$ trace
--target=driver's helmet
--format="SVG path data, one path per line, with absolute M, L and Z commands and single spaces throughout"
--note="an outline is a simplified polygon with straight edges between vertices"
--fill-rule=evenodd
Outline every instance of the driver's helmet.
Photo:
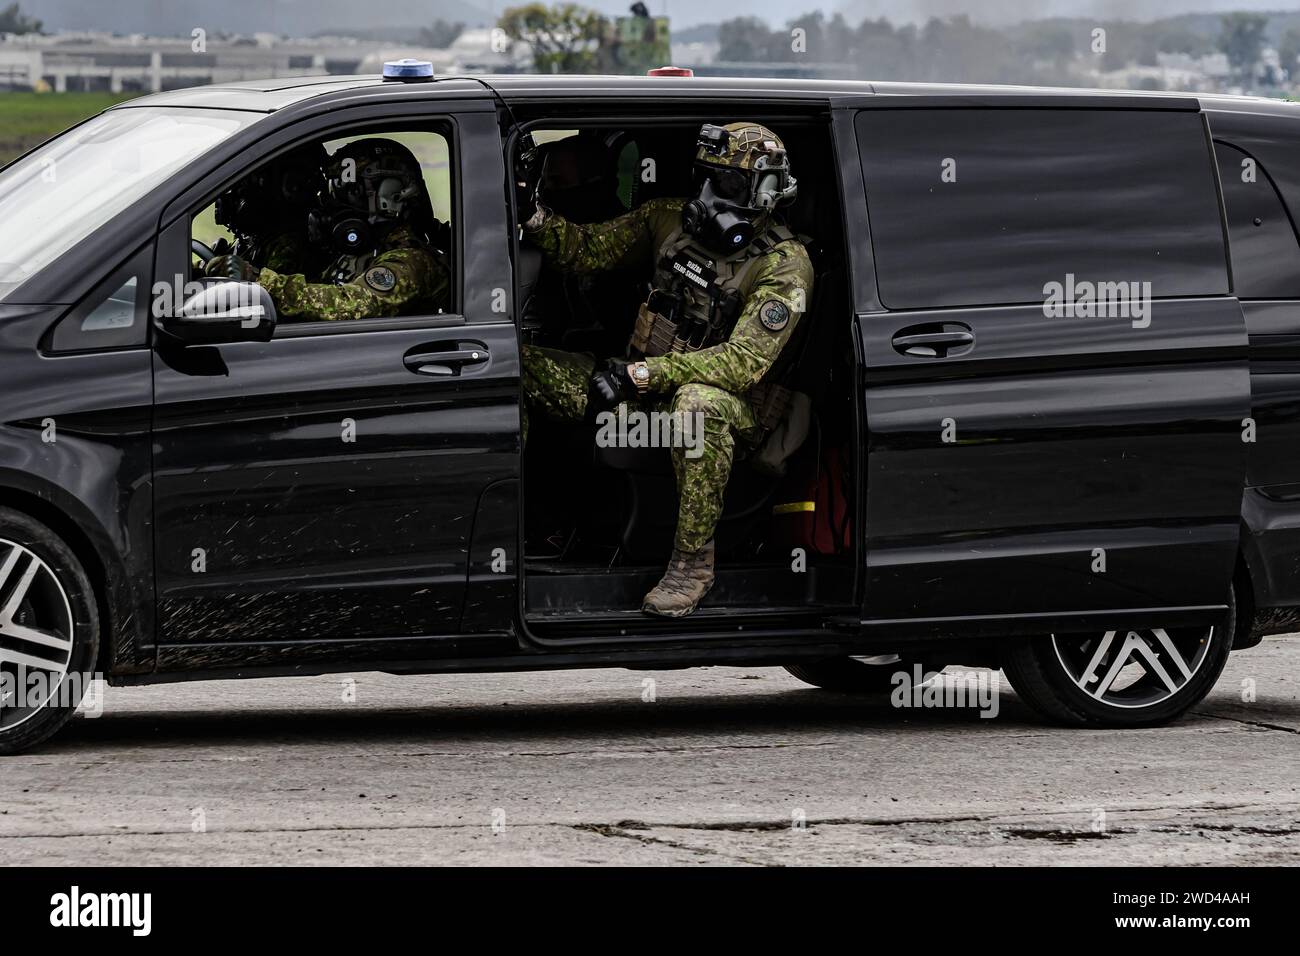
M 784 204 L 794 199 L 796 181 L 790 173 L 790 163 L 782 140 L 768 128 L 756 122 L 736 122 L 722 126 L 706 124 L 700 129 L 695 160 L 697 187 L 705 179 L 711 180 L 714 196 L 740 207 L 754 209 L 769 209 L 778 204 Z
M 331 155 L 325 168 L 326 196 L 335 203 L 348 206 L 371 222 L 386 220 L 404 222 L 421 222 L 432 218 L 430 203 L 420 163 L 406 146 L 389 139 L 381 138 L 365 138 L 344 145 Z

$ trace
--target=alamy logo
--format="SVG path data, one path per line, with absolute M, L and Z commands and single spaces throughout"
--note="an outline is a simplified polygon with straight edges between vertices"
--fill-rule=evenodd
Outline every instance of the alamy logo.
M 1044 304 L 1042 309 L 1046 318 L 1130 318 L 1133 328 L 1148 328 L 1151 322 L 1151 281 L 1100 281 L 1076 280 L 1074 273 L 1067 273 L 1064 282 L 1050 281 L 1043 286 Z
M 137 937 L 150 936 L 152 893 L 82 893 L 75 884 L 68 893 L 56 893 L 51 898 L 50 924 L 55 927 L 74 928 L 129 927 Z
M 659 411 L 648 412 L 637 409 L 629 409 L 626 404 L 621 404 L 617 412 L 603 411 L 596 416 L 597 431 L 596 444 L 603 448 L 685 448 L 684 457 L 697 460 L 703 453 L 705 436 L 704 417 L 703 412 Z
M 63 674 L 52 672 L 43 668 L 28 668 L 20 663 L 14 670 L 0 671 L 0 717 L 7 709 L 75 708 L 88 719 L 102 716 L 105 681 L 102 673 L 83 674 L 74 670 Z
M 915 708 L 919 709 L 964 708 L 977 709 L 981 718 L 996 718 L 1000 708 L 1000 690 L 997 672 L 985 671 L 951 672 L 925 672 L 921 664 L 915 664 L 911 672 L 900 669 L 891 674 L 891 706 L 902 709 Z

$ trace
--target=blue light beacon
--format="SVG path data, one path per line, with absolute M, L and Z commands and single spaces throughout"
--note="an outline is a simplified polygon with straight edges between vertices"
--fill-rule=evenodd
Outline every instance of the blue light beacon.
M 432 62 L 408 58 L 385 62 L 383 68 L 383 81 L 412 82 L 429 82 L 435 78 Z

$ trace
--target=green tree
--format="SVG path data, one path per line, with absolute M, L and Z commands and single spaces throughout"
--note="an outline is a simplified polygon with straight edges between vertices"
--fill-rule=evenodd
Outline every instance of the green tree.
M 751 17 L 739 17 L 720 23 L 718 29 L 719 52 L 718 59 L 725 62 L 758 62 L 766 59 L 774 42 L 773 33 L 762 19 Z
M 607 31 L 606 19 L 598 12 L 569 2 L 549 7 L 541 3 L 531 3 L 527 5 L 505 9 L 497 24 L 512 40 L 527 42 L 533 50 L 535 70 L 546 73 L 576 73 L 593 72 L 600 62 L 599 49 Z
M 37 33 L 41 32 L 43 25 L 42 21 L 34 19 L 22 14 L 18 3 L 14 3 L 0 11 L 0 33 L 18 34 Z
M 1237 12 L 1222 16 L 1220 34 L 1218 38 L 1218 47 L 1227 56 L 1230 66 L 1243 76 L 1248 75 L 1258 61 L 1264 42 L 1264 37 L 1269 18 L 1259 14 Z
M 1290 28 L 1283 36 L 1278 47 L 1279 62 L 1282 69 L 1286 71 L 1289 77 L 1300 75 L 1300 67 L 1298 63 L 1300 59 L 1300 29 Z
M 1079 30 L 1059 21 L 1031 22 L 1021 25 L 1020 34 L 1014 41 L 1019 53 L 1029 59 L 1047 61 L 1058 64 L 1063 64 L 1074 58 L 1079 51 L 1081 42 L 1085 47 L 1087 37 Z
M 420 44 L 436 49 L 443 49 L 450 46 L 463 31 L 465 26 L 464 22 L 457 22 L 453 23 L 440 18 L 428 27 L 420 28 Z

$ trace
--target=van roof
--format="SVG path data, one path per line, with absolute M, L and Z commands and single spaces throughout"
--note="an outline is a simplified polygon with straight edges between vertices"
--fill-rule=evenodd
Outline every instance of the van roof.
M 521 74 L 486 74 L 445 77 L 429 82 L 386 82 L 376 75 L 346 76 L 305 76 L 201 86 L 154 94 L 130 100 L 115 108 L 162 106 L 204 107 L 272 112 L 322 97 L 342 102 L 372 100 L 377 97 L 458 98 L 487 96 L 485 82 L 509 100 L 585 98 L 660 99 L 666 94 L 695 98 L 808 100 L 826 102 L 879 97 L 923 97 L 962 102 L 987 101 L 989 105 L 1031 104 L 1043 106 L 1055 101 L 1075 106 L 1122 106 L 1130 108 L 1196 109 L 1198 104 L 1208 109 L 1241 112 L 1266 112 L 1300 117 L 1300 104 L 1265 97 L 1122 90 L 874 81 L 717 77 L 674 77 Z

